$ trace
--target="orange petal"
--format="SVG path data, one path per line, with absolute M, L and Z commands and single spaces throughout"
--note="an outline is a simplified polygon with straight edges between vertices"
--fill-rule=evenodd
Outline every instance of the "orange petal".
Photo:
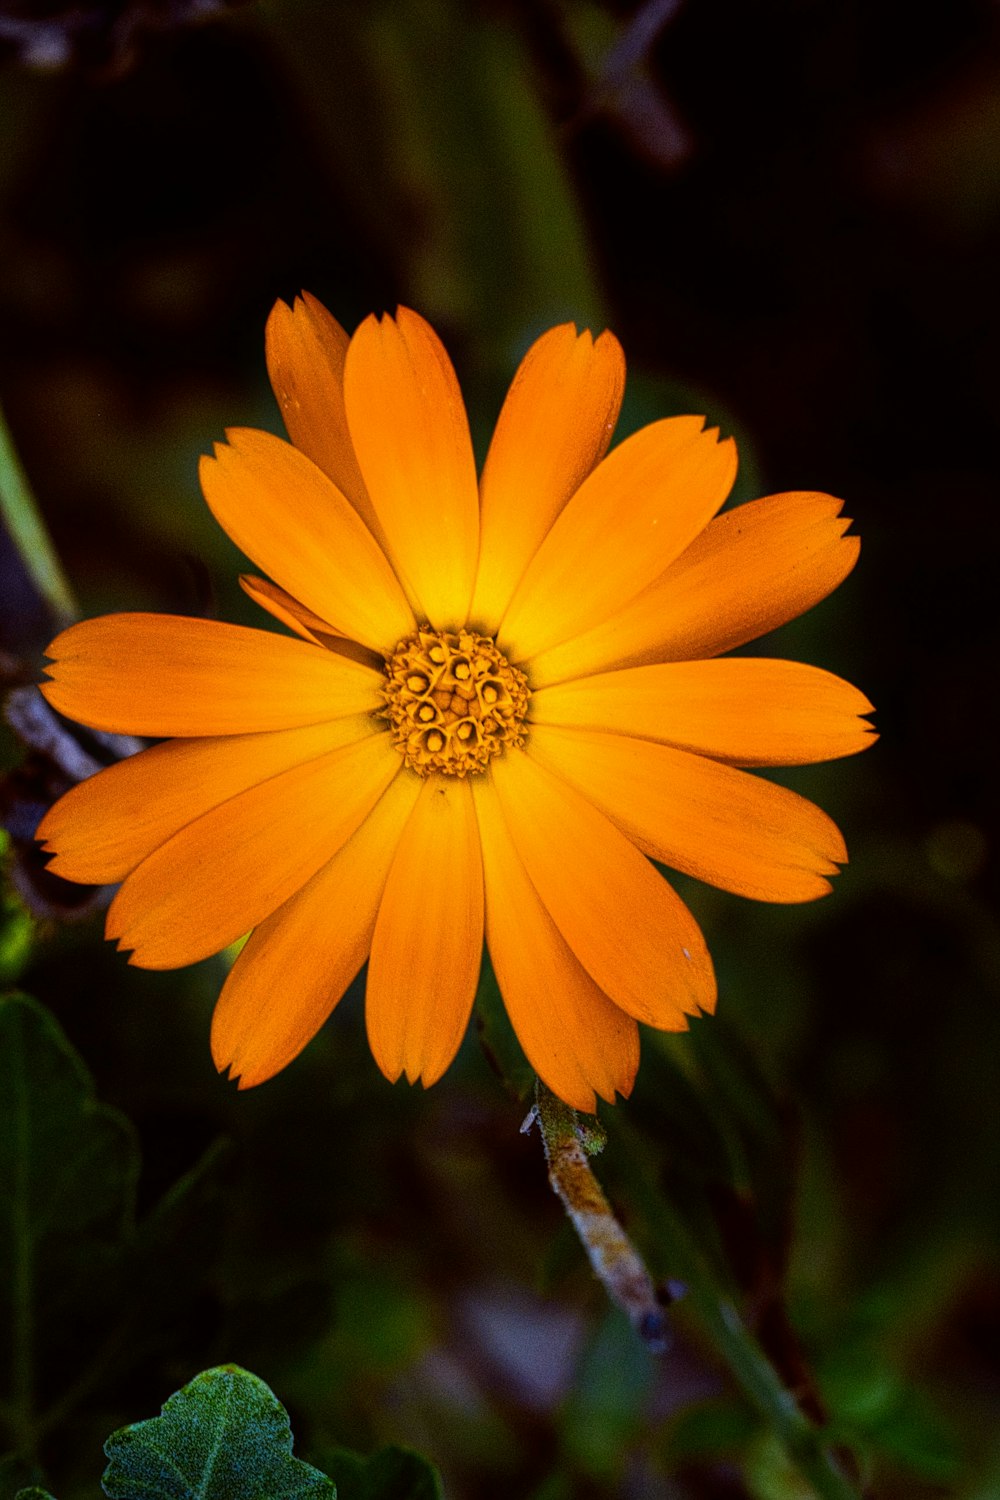
M 497 422 L 480 483 L 482 529 L 479 568 L 470 615 L 477 628 L 493 636 L 526 567 L 563 507 L 606 452 L 616 423 L 624 389 L 625 367 L 621 346 L 611 333 L 606 331 L 594 342 L 589 331 L 578 336 L 572 323 L 549 330 L 531 346 L 518 369 Z
M 267 580 L 253 575 L 241 574 L 238 581 L 245 593 L 256 603 L 303 638 L 315 644 L 325 644 L 331 640 L 347 640 L 345 636 L 300 603 L 284 590 Z
M 244 1089 L 272 1077 L 292 1060 L 319 1030 L 368 956 L 386 877 L 401 833 L 418 794 L 421 783 L 413 776 L 398 775 L 342 849 L 294 896 L 257 927 L 239 955 L 218 1000 L 212 1023 L 212 1055 L 220 1072 L 228 1067 Z
M 321 470 L 294 447 L 271 434 L 251 429 L 228 429 L 227 443 L 215 445 L 215 458 L 203 457 L 200 466 L 201 489 L 213 514 L 239 548 L 294 597 L 342 633 L 376 650 L 387 650 L 415 628 L 415 620 L 386 557 L 352 506 Z
M 474 459 L 464 405 L 452 365 L 436 334 L 420 316 L 401 307 L 396 319 L 370 317 L 357 329 L 349 348 L 343 380 L 350 433 L 369 494 L 384 531 L 397 572 L 435 629 L 453 629 L 466 624 L 478 552 L 478 499 Z
M 536 657 L 531 663 L 531 682 L 537 687 L 615 667 L 716 656 L 761 636 L 803 613 L 828 595 L 854 567 L 860 549 L 858 538 L 843 535 L 851 521 L 840 515 L 843 502 L 821 494 L 796 492 L 766 497 L 718 515 L 667 570 L 619 613 L 592 629 Z
M 467 1029 L 482 960 L 484 903 L 481 849 L 471 790 L 466 780 L 432 777 L 424 781 L 418 799 L 399 840 L 387 880 L 373 936 L 366 991 L 366 1022 L 371 1049 L 381 1071 L 393 1082 L 403 1073 L 412 1084 L 419 1079 L 428 1087 L 449 1067 Z
M 266 579 L 244 574 L 238 580 L 245 593 L 256 603 L 303 638 L 378 671 L 384 668 L 384 657 L 340 633 L 302 605 L 284 590 Z
M 122 885 L 108 912 L 106 935 L 135 952 L 130 962 L 153 969 L 178 967 L 212 955 L 257 925 L 301 888 L 348 841 L 402 765 L 386 734 L 376 734 L 281 773 L 217 806 L 182 829 L 140 864 Z
M 716 992 L 713 968 L 702 933 L 684 903 L 631 842 L 586 799 L 523 752 L 513 751 L 493 764 L 492 779 L 512 842 L 534 887 L 572 951 L 608 997 L 630 1016 L 663 1030 L 686 1030 L 686 1015 L 714 1009 Z
M 830 891 L 828 879 L 848 857 L 838 828 L 818 807 L 791 791 L 705 757 L 651 742 L 618 735 L 537 725 L 531 730 L 531 756 L 573 784 L 648 855 L 680 871 L 740 895 L 771 902 L 803 902 Z
M 496 977 L 513 1027 L 530 1065 L 553 1092 L 574 1108 L 593 1114 L 597 1096 L 614 1103 L 615 1094 L 630 1095 L 639 1061 L 639 1041 L 637 1023 L 614 1004 L 586 972 L 565 941 L 536 892 L 513 845 L 490 777 L 474 777 L 473 791 L 482 841 L 486 898 L 486 937 Z
M 284 636 L 217 621 L 152 614 L 118 614 L 81 622 L 60 633 L 47 649 L 54 662 L 45 668 L 51 680 L 39 685 L 50 704 L 66 716 L 101 730 L 157 737 L 223 735 L 267 731 L 321 723 L 335 717 L 375 711 L 382 705 L 382 675 L 341 656 Z
M 380 529 L 360 471 L 348 430 L 343 391 L 343 372 L 350 336 L 317 299 L 304 292 L 291 308 L 279 300 L 270 314 L 265 331 L 265 351 L 269 375 L 289 436 L 294 444 L 323 471 L 353 506 L 377 538 Z
M 41 822 L 36 836 L 55 856 L 47 868 L 67 879 L 93 884 L 117 883 L 183 827 L 231 797 L 298 764 L 318 758 L 335 747 L 357 741 L 373 733 L 370 716 L 354 716 L 315 726 L 268 733 L 205 739 L 183 739 L 162 743 L 112 766 L 72 788 L 53 807 Z
M 608 619 L 651 583 L 705 527 L 726 498 L 736 473 L 736 449 L 732 440 L 717 442 L 717 429 L 703 431 L 701 417 L 678 417 L 657 422 L 634 434 L 604 458 L 561 512 L 521 579 L 498 632 L 498 644 L 514 662 L 529 658 Z
M 842 679 L 813 666 L 773 659 L 728 658 L 642 666 L 562 683 L 533 692 L 529 711 L 532 722 L 630 734 L 665 742 L 740 765 L 793 765 L 833 759 L 861 751 L 873 742 L 872 727 L 857 717 L 873 708 L 863 694 Z

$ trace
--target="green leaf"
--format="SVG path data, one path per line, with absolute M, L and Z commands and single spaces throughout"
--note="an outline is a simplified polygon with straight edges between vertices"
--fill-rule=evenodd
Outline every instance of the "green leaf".
M 15 1500 L 54 1500 L 54 1497 L 48 1491 L 38 1487 L 32 1487 L 20 1490 L 15 1495 Z
M 138 1158 L 133 1129 L 118 1112 L 94 1101 L 91 1077 L 47 1010 L 23 995 L 0 998 L 0 1099 L 4 1100 L 5 1126 L 0 1135 L 0 1392 L 15 1447 L 26 1457 L 33 1455 L 46 1375 L 75 1368 L 65 1346 L 69 1330 L 79 1327 L 78 1306 L 85 1306 L 95 1321 L 104 1313 L 96 1287 L 110 1300 L 114 1288 L 108 1274 L 118 1259 L 122 1239 L 131 1231 Z
M 15 450 L 12 438 L 3 415 L 0 410 L 0 513 L 31 579 L 58 619 L 68 623 L 77 613 L 75 601 Z
M 334 1483 L 314 1467 L 292 1456 L 292 1434 L 287 1413 L 267 1385 L 251 1373 L 231 1365 L 205 1371 L 168 1399 L 159 1417 L 132 1424 L 111 1435 L 104 1447 L 110 1462 L 101 1482 L 110 1500 L 337 1500 Z
M 366 1459 L 345 1450 L 337 1450 L 328 1457 L 327 1465 L 336 1484 L 338 1500 L 444 1500 L 439 1476 L 434 1466 L 417 1453 L 395 1446 L 388 1446 Z

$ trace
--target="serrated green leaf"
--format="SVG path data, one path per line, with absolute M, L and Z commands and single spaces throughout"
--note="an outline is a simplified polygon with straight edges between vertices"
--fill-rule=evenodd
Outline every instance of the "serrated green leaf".
M 0 1134 L 0 1368 L 4 1406 L 16 1448 L 30 1454 L 40 1405 L 40 1389 L 52 1368 L 69 1371 L 62 1342 L 82 1300 L 97 1317 L 96 1297 L 89 1294 L 117 1259 L 122 1240 L 131 1231 L 138 1154 L 132 1126 L 116 1111 L 97 1102 L 86 1068 L 46 1009 L 26 996 L 12 995 L 0 999 L 0 1098 L 4 1100 L 5 1128 Z M 89 1299 L 80 1297 L 85 1284 Z
M 337 1500 L 334 1482 L 312 1466 L 292 1456 L 293 1439 L 287 1413 L 268 1386 L 255 1375 L 232 1365 L 206 1370 L 166 1401 L 159 1416 L 130 1425 L 111 1435 L 104 1447 L 110 1462 L 101 1481 L 110 1500 Z
M 433 1465 L 417 1453 L 395 1446 L 387 1446 L 366 1459 L 345 1450 L 338 1450 L 328 1458 L 327 1465 L 337 1486 L 338 1500 L 442 1500 L 443 1492 L 439 1476 Z

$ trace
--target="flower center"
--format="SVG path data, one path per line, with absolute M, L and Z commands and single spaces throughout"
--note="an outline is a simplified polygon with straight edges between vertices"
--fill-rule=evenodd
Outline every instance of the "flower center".
M 524 734 L 522 725 L 530 694 L 524 674 L 512 667 L 490 639 L 465 630 L 442 634 L 425 627 L 399 643 L 386 662 L 385 706 L 379 713 L 389 721 L 393 742 L 406 764 L 424 776 L 434 771 L 461 777 L 485 770 L 490 759 L 509 745 L 523 744 Z

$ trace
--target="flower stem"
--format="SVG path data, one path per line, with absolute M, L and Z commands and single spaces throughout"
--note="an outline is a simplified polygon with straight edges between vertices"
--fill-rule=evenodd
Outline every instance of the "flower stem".
M 858 1500 L 859 1493 L 828 1446 L 823 1432 L 806 1416 L 723 1289 L 680 1214 L 652 1185 L 654 1173 L 643 1159 L 644 1150 L 633 1130 L 616 1115 L 609 1130 L 621 1148 L 619 1156 L 626 1165 L 631 1193 L 655 1235 L 663 1262 L 687 1285 L 687 1305 L 753 1407 L 765 1421 L 801 1475 L 808 1481 L 819 1500 Z
M 60 624 L 69 623 L 78 613 L 75 601 L 17 455 L 4 415 L 0 409 L 0 515 L 32 580 Z
M 662 1302 L 648 1270 L 614 1214 L 589 1164 L 588 1155 L 602 1149 L 605 1138 L 596 1119 L 586 1116 L 583 1123 L 575 1110 L 561 1101 L 537 1079 L 535 1105 L 521 1129 L 526 1133 L 537 1119 L 548 1165 L 550 1185 L 560 1198 L 580 1238 L 594 1270 L 613 1302 L 623 1309 L 647 1346 L 654 1352 L 662 1352 L 668 1343 Z

